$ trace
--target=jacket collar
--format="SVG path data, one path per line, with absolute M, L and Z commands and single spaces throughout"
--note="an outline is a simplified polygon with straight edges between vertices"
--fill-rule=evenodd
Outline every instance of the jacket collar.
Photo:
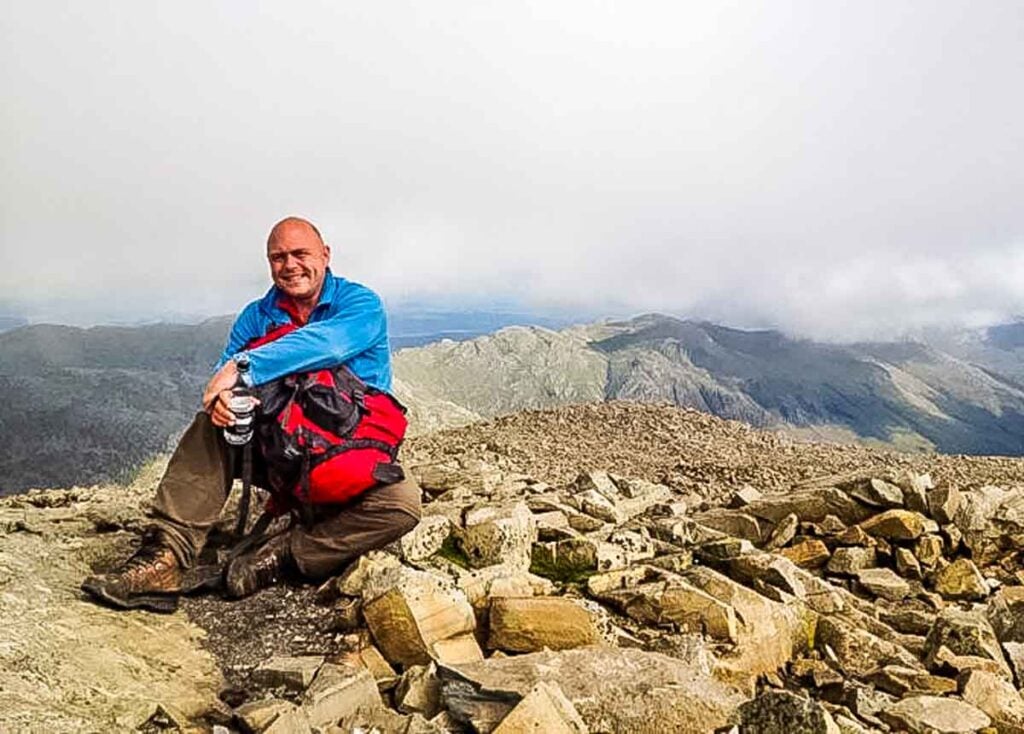
M 279 325 L 292 323 L 292 318 L 287 308 L 283 307 L 282 303 L 287 304 L 287 296 L 274 284 L 260 300 L 259 307 L 274 323 Z M 334 300 L 337 290 L 345 279 L 333 275 L 329 267 L 325 270 L 325 277 L 318 302 L 310 316 L 325 308 Z

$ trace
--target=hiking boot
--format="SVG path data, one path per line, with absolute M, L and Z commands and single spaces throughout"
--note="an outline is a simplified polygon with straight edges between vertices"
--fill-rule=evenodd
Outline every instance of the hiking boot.
M 81 588 L 97 600 L 108 605 L 123 609 L 144 608 L 160 612 L 173 612 L 177 607 L 177 597 L 181 591 L 182 569 L 162 530 L 151 528 L 144 533 L 140 547 L 118 568 L 108 573 L 89 577 L 83 581 Z
M 256 549 L 231 561 L 225 576 L 225 591 L 228 598 L 241 598 L 280 581 L 284 576 L 292 560 L 289 533 L 285 532 L 275 536 Z

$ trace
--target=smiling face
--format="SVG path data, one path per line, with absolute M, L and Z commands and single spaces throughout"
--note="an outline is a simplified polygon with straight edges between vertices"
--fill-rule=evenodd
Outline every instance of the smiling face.
M 314 305 L 319 297 L 330 258 L 330 248 L 323 242 L 318 233 L 308 222 L 298 219 L 286 219 L 275 226 L 268 240 L 267 253 L 273 281 L 280 290 L 300 305 Z

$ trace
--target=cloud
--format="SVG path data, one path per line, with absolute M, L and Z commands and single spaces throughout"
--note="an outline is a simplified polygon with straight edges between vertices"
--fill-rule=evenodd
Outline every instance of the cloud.
M 125 1 L 100 7 L 47 1 L 13 8 L 2 32 L 0 75 L 9 101 L 0 111 L 4 176 L 0 183 L 0 289 L 4 299 L 61 319 L 233 310 L 267 286 L 261 250 L 268 227 L 285 213 L 311 216 L 335 246 L 335 269 L 376 287 L 393 303 L 416 299 L 506 300 L 600 311 L 658 310 L 837 339 L 899 333 L 923 325 L 978 322 L 1024 312 L 1024 285 L 1017 276 L 1024 239 L 1024 132 L 1021 96 L 1014 91 L 1024 71 L 1024 16 L 1017 2 L 907 4 L 806 2 L 763 5 L 563 2 L 390 4 L 183 3 L 159 8 Z

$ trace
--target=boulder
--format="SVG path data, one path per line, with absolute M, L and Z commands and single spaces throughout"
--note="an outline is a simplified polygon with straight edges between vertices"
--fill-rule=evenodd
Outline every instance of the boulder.
M 814 489 L 800 490 L 784 494 L 770 495 L 750 503 L 744 508 L 747 513 L 776 525 L 788 515 L 793 514 L 806 522 L 822 522 L 828 515 L 833 515 L 846 525 L 855 524 L 871 516 L 871 509 L 866 507 L 838 488 L 828 487 Z
M 583 512 L 600 519 L 618 525 L 642 513 L 656 504 L 669 501 L 672 495 L 671 490 L 667 487 L 636 479 L 620 478 L 605 472 L 593 471 L 579 475 L 573 486 L 574 493 L 570 498 L 570 502 Z
M 900 601 L 911 593 L 910 586 L 904 579 L 888 568 L 872 568 L 859 571 L 856 576 L 859 585 L 875 596 L 892 601 Z
M 904 493 L 899 487 L 884 480 L 876 478 L 870 478 L 855 481 L 849 484 L 840 486 L 854 498 L 870 506 L 884 508 L 902 508 L 904 504 Z
M 927 527 L 927 519 L 919 513 L 907 510 L 893 509 L 874 516 L 861 523 L 861 527 L 865 532 L 874 537 L 889 540 L 907 541 L 916 539 L 924 533 Z
M 950 678 L 930 674 L 918 668 L 909 668 L 898 665 L 886 665 L 868 677 L 869 681 L 879 689 L 895 695 L 901 697 L 911 694 L 943 695 L 957 692 L 957 682 Z
M 706 526 L 724 533 L 730 536 L 748 540 L 752 543 L 759 545 L 762 540 L 762 533 L 760 525 L 757 519 L 751 515 L 739 510 L 716 508 L 693 516 L 695 520 Z
M 922 579 L 922 574 L 920 564 L 914 555 L 909 549 L 903 548 L 896 548 L 894 554 L 897 572 L 907 578 L 918 580 Z
M 782 519 L 775 527 L 771 533 L 765 545 L 766 550 L 775 550 L 783 547 L 791 542 L 796 534 L 800 524 L 800 520 L 798 516 L 791 513 Z
M 451 531 L 451 522 L 449 518 L 443 515 L 425 515 L 415 527 L 400 538 L 397 544 L 402 558 L 407 561 L 414 562 L 426 559 L 440 551 Z
M 313 682 L 301 697 L 302 708 L 309 722 L 312 727 L 325 727 L 336 723 L 342 719 L 362 711 L 382 707 L 383 703 L 372 675 L 366 669 L 345 665 L 328 664 L 323 665 Z
M 454 529 L 453 533 L 457 544 L 472 567 L 477 568 L 498 564 L 502 564 L 525 571 L 529 568 L 532 548 L 537 539 L 537 527 L 533 515 L 525 503 L 518 502 L 511 504 L 490 504 L 478 505 L 466 511 L 464 518 L 465 527 Z
M 659 626 L 674 624 L 687 631 L 706 634 L 714 639 L 732 642 L 738 642 L 736 616 L 732 606 L 681 580 L 669 582 L 665 581 L 646 583 L 622 589 L 613 590 L 597 595 L 599 599 L 611 605 L 627 616 L 648 625 Z
M 880 717 L 887 723 L 899 731 L 906 731 L 912 734 L 949 734 L 972 733 L 990 726 L 991 720 L 986 714 L 970 704 L 955 699 L 930 696 L 914 696 L 903 699 L 881 711 Z
M 855 677 L 864 678 L 886 664 L 896 664 L 913 669 L 920 669 L 920 664 L 914 655 L 898 644 L 885 640 L 860 627 L 835 617 L 822 616 L 818 621 L 815 638 L 815 646 L 824 653 L 825 659 L 832 659 L 844 674 Z
M 755 698 L 740 705 L 738 714 L 740 731 L 761 734 L 842 734 L 830 713 L 818 702 L 785 690 L 765 690 Z
M 1024 586 L 1015 586 L 1001 588 L 993 595 L 988 605 L 987 612 L 989 620 L 998 639 L 1003 643 L 1010 642 L 1024 643 Z
M 938 614 L 936 621 L 925 642 L 925 655 L 924 660 L 929 669 L 935 669 L 940 651 L 943 647 L 957 656 L 976 656 L 994 661 L 1004 673 L 1004 677 L 1010 678 L 1010 672 L 995 634 L 987 619 L 981 613 L 961 610 L 955 607 L 948 607 Z
M 429 719 L 438 714 L 441 708 L 440 689 L 440 682 L 435 664 L 431 663 L 427 666 L 417 665 L 409 667 L 401 677 L 396 687 L 394 697 L 397 709 L 404 714 L 411 714 L 418 713 Z
M 601 639 L 593 615 L 581 605 L 565 597 L 533 597 L 529 598 L 493 598 L 490 608 L 488 648 L 515 652 L 532 652 L 544 649 L 558 650 L 596 644 Z
M 943 525 L 953 522 L 960 505 L 961 494 L 955 485 L 944 484 L 928 492 L 928 510 L 933 519 Z
M 1011 683 L 1002 677 L 986 671 L 972 671 L 964 675 L 961 681 L 961 696 L 966 702 L 975 706 L 990 717 L 1000 734 L 1024 734 L 1024 700 Z
M 895 481 L 903 493 L 904 506 L 909 510 L 924 513 L 929 511 L 928 500 L 928 494 L 935 486 L 930 474 L 918 474 L 910 470 L 899 475 Z
M 934 578 L 934 588 L 936 592 L 947 598 L 956 599 L 981 600 L 988 596 L 989 590 L 984 578 L 973 562 L 969 559 L 961 558 L 947 565 L 936 572 Z
M 953 520 L 955 525 L 963 533 L 963 541 L 970 550 L 972 559 L 983 567 L 995 561 L 1008 550 L 1024 548 L 1024 489 L 1017 487 L 1010 489 L 992 486 L 985 486 L 960 493 L 961 499 Z
M 453 718 L 482 732 L 491 732 L 540 681 L 557 684 L 591 730 L 655 734 L 668 731 L 712 731 L 726 724 L 744 698 L 743 694 L 717 680 L 701 667 L 661 654 L 630 649 L 593 647 L 559 651 L 548 651 L 488 660 L 467 665 L 440 668 L 443 703 Z
M 522 734 L 526 732 L 534 732 L 548 734 L 588 734 L 589 730 L 572 703 L 562 692 L 556 683 L 540 681 L 529 691 L 501 722 L 495 730 L 493 734 Z
M 299 692 L 305 690 L 312 682 L 324 661 L 323 656 L 300 656 L 296 657 L 282 656 L 275 656 L 263 662 L 253 671 L 252 676 L 255 681 L 271 688 L 280 686 Z
M 364 606 L 364 617 L 377 645 L 389 662 L 405 666 L 429 663 L 432 659 L 441 657 L 442 642 L 449 639 L 471 637 L 475 627 L 475 618 L 472 607 L 462 592 L 429 573 L 409 571 L 394 587 Z M 477 647 L 476 653 L 482 658 L 482 654 Z
M 877 555 L 874 547 L 864 547 L 852 546 L 838 548 L 832 555 L 826 567 L 827 572 L 834 574 L 847 575 L 853 576 L 862 570 L 875 567 L 877 563 Z
M 935 569 L 943 559 L 943 542 L 941 538 L 935 535 L 929 535 L 922 536 L 915 544 L 915 558 L 919 561 L 920 565 L 927 569 Z
M 792 545 L 779 551 L 782 556 L 788 559 L 800 568 L 809 569 L 819 568 L 825 565 L 829 560 L 831 555 L 825 543 L 817 539 L 808 539 Z
M 255 734 L 262 734 L 268 731 L 276 730 L 280 734 L 285 734 L 289 732 L 310 732 L 309 724 L 304 715 L 293 702 L 275 698 L 271 698 L 248 702 L 234 710 L 234 715 L 237 723 L 244 732 Z

